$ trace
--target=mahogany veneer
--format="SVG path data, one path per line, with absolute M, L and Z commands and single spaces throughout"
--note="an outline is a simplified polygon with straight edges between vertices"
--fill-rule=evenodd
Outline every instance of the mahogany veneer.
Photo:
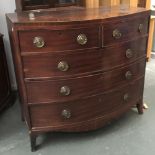
M 50 131 L 59 131 L 76 132 L 93 130 L 99 128 L 117 118 L 129 110 L 132 106 L 137 105 L 139 114 L 143 113 L 143 93 L 146 58 L 146 53 L 148 34 L 148 30 L 150 11 L 140 8 L 132 8 L 123 11 L 116 7 L 112 7 L 111 10 L 101 8 L 97 9 L 91 9 L 77 8 L 73 7 L 68 9 L 52 9 L 34 13 L 35 17 L 33 20 L 29 18 L 29 12 L 7 14 L 7 19 L 10 38 L 12 45 L 12 53 L 13 55 L 20 96 L 22 102 L 23 116 L 29 128 L 30 134 L 32 151 L 35 151 L 36 139 L 38 134 Z

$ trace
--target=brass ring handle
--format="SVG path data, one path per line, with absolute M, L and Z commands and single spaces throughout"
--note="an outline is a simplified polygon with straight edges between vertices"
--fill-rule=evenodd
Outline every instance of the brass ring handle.
M 125 76 L 127 80 L 131 80 L 133 75 L 132 75 L 131 71 L 127 71 L 125 75 Z
M 126 102 L 129 101 L 130 96 L 128 95 L 130 94 L 126 93 L 123 98 L 125 102 L 126 100 Z
M 44 47 L 45 43 L 44 39 L 41 37 L 35 37 L 34 36 L 33 43 L 37 48 L 41 48 Z
M 71 91 L 69 87 L 67 86 L 63 86 L 62 88 L 61 86 L 60 93 L 61 95 L 66 96 L 70 95 Z
M 113 32 L 113 37 L 116 39 L 120 39 L 122 37 L 122 33 L 117 29 L 116 28 Z
M 133 57 L 133 51 L 131 49 L 127 49 L 126 52 L 126 57 L 129 59 Z
M 143 31 L 143 27 L 144 25 L 143 24 L 139 24 L 139 25 L 138 29 L 141 34 Z
M 59 62 L 59 63 L 57 67 L 60 71 L 64 71 L 62 72 L 68 71 L 69 67 L 68 63 L 66 61 L 63 61 Z
M 67 119 L 71 118 L 71 114 L 70 110 L 64 109 L 61 114 L 65 119 Z
M 86 44 L 88 40 L 86 35 L 84 34 L 79 34 L 77 38 L 77 42 L 81 45 L 85 45 Z

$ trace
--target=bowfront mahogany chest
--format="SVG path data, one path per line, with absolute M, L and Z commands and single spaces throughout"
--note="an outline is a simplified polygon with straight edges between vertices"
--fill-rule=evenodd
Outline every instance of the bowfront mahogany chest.
M 96 9 L 86 9 L 78 7 L 71 7 L 67 9 L 59 8 L 46 10 L 22 12 L 20 13 L 7 14 L 8 29 L 12 46 L 12 51 L 19 91 L 22 103 L 22 107 L 23 115 L 29 129 L 32 150 L 35 150 L 36 138 L 38 134 L 51 131 L 76 132 L 94 130 L 101 127 L 120 116 L 136 105 L 139 113 L 143 113 L 143 94 L 145 70 L 149 19 L 150 11 L 140 8 L 131 8 L 124 10 L 119 7 L 112 7 L 109 9 L 100 8 Z

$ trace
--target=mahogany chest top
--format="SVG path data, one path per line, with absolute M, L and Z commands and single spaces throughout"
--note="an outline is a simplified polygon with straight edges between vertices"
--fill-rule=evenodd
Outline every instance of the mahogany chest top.
M 107 8 L 101 7 L 99 8 L 87 9 L 83 7 L 72 7 L 74 6 L 70 7 L 52 8 L 51 9 L 28 11 L 15 13 L 7 14 L 7 16 L 11 21 L 13 23 L 18 25 L 23 24 L 27 25 L 32 24 L 37 24 L 42 23 L 43 25 L 46 24 L 54 24 L 52 25 L 61 24 L 69 24 L 85 22 L 99 22 L 109 20 L 113 20 L 116 18 L 124 18 L 128 16 L 131 16 L 136 13 L 137 15 L 140 14 L 145 14 L 145 12 L 149 12 L 147 13 L 150 14 L 150 10 L 147 10 L 143 8 L 139 8 L 133 7 L 127 9 L 127 8 L 120 7 L 116 6 Z M 30 15 L 31 17 L 30 13 L 34 13 L 35 18 L 34 20 L 29 18 Z

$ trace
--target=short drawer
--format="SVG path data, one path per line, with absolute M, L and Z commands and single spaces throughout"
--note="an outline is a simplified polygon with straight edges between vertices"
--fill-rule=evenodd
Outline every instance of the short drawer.
M 42 127 L 46 128 L 47 127 L 54 127 L 54 128 L 66 125 L 77 125 L 77 123 L 83 122 L 100 117 L 105 117 L 103 116 L 109 115 L 113 112 L 115 112 L 119 111 L 123 108 L 125 107 L 129 107 L 129 108 L 134 105 L 136 105 L 140 98 L 142 98 L 143 92 L 143 85 L 144 79 L 139 79 L 141 80 L 135 81 L 126 86 L 120 87 L 122 88 L 112 90 L 103 94 L 91 97 L 88 98 L 70 102 L 65 102 L 59 103 L 47 104 L 33 105 L 29 106 L 30 117 L 31 117 L 32 128 Z
M 103 42 L 103 46 L 108 46 L 125 41 L 131 40 L 135 38 L 140 37 L 144 35 L 147 35 L 148 33 L 149 17 L 147 16 L 143 16 L 145 17 L 134 18 L 134 17 L 127 19 L 122 20 L 110 23 L 108 23 L 104 24 L 103 32 L 104 38 Z
M 26 86 L 28 98 L 28 102 L 31 103 L 38 103 L 57 102 L 73 100 L 84 97 L 89 96 L 96 94 L 98 94 L 108 90 L 116 86 L 120 86 L 124 84 L 127 84 L 138 78 L 139 78 L 144 75 L 145 69 L 145 59 L 141 59 L 140 61 L 122 68 L 103 73 L 80 77 L 74 78 L 65 79 L 57 80 L 35 81 L 27 81 L 26 79 Z
M 80 52 L 64 52 L 45 54 L 47 53 L 41 54 L 33 54 L 25 56 L 22 57 L 23 64 L 24 70 L 24 77 L 27 78 L 52 78 L 65 77 L 74 76 L 72 75 L 78 76 L 81 74 L 87 74 L 91 72 L 107 71 L 107 70 L 123 65 L 130 63 L 141 57 L 144 57 L 146 52 L 147 42 L 147 37 L 143 37 L 138 39 L 120 44 L 110 47 L 106 47 L 102 50 L 83 50 Z
M 99 31 L 99 27 L 98 25 L 94 25 L 94 26 L 87 28 L 72 29 L 58 30 L 51 30 L 45 29 L 37 30 L 19 31 L 19 36 L 20 46 L 21 52 L 46 52 L 61 51 L 90 48 L 94 47 L 99 47 L 99 40 L 100 36 Z

